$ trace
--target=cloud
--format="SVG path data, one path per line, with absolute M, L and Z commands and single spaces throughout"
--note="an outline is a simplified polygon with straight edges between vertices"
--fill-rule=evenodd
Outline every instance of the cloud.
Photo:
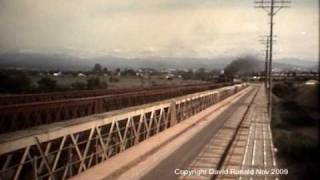
M 201 0 L 160 0 L 156 1 L 148 0 L 50 0 L 0 0 L 0 51 L 20 51 L 24 49 L 43 52 L 55 52 L 60 51 L 64 53 L 70 52 L 81 56 L 86 53 L 93 55 L 109 54 L 120 56 L 132 56 L 136 57 L 153 55 L 162 56 L 214 56 L 243 53 L 245 51 L 259 52 L 262 47 L 257 42 L 258 36 L 267 32 L 267 17 L 264 12 L 253 8 L 253 0 Z M 278 56 L 295 56 L 313 59 L 317 57 L 318 41 L 318 25 L 318 11 L 315 7 L 316 0 L 310 0 L 302 1 L 294 0 L 291 9 L 285 10 L 276 16 L 275 30 L 279 37 L 278 45 L 284 51 Z M 300 32 L 305 32 L 305 36 L 301 36 Z

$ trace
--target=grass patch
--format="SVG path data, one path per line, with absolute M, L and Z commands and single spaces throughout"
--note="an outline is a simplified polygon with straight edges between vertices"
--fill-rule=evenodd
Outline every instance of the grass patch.
M 316 124 L 316 120 L 309 116 L 309 114 L 300 107 L 296 102 L 292 101 L 283 101 L 281 102 L 275 103 L 273 107 L 272 126 L 276 128 L 281 128 L 286 129 L 291 126 L 303 126 L 307 127 L 309 126 L 313 126 Z
M 286 176 L 281 176 L 281 179 L 306 179 L 310 180 L 314 179 L 318 179 L 318 141 L 302 134 L 295 130 L 301 127 L 311 127 L 316 125 L 316 120 L 311 117 L 302 107 L 297 104 L 290 93 L 292 93 L 288 87 L 294 87 L 292 86 L 285 85 L 285 87 L 278 86 L 277 93 L 279 100 L 273 102 L 273 108 L 271 125 L 273 130 L 274 142 L 275 146 L 278 150 L 277 157 L 281 164 L 279 168 L 288 168 L 290 174 Z
M 317 158 L 317 141 L 302 135 L 293 133 L 289 131 L 277 131 L 279 132 L 274 134 L 277 140 L 275 143 L 276 147 L 278 147 L 279 151 L 278 150 L 279 154 L 280 155 L 291 161 L 302 161 L 300 162 L 307 161 L 312 161 L 316 156 Z
M 274 131 L 274 140 L 275 145 L 278 149 L 277 157 L 283 161 L 284 161 L 284 168 L 289 168 L 289 175 L 281 177 L 284 179 L 317 179 L 318 173 L 318 146 L 317 141 L 302 135 L 286 130 L 281 130 L 277 129 L 279 130 Z

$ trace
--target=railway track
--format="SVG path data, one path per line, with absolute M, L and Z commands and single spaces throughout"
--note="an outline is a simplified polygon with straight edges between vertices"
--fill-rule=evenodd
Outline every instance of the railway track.
M 0 133 L 10 132 L 55 122 L 63 121 L 86 116 L 110 111 L 157 101 L 175 97 L 193 93 L 208 90 L 219 88 L 224 86 L 231 85 L 231 83 L 222 83 L 218 84 L 213 84 L 193 85 L 178 87 L 163 88 L 131 91 L 125 92 L 120 91 L 110 94 L 99 96 L 73 98 L 67 93 L 65 99 L 60 99 L 62 96 L 51 95 L 51 97 L 55 97 L 59 100 L 42 101 L 35 101 L 28 103 L 12 104 L 0 106 Z M 84 94 L 81 96 L 86 96 L 90 94 Z M 38 98 L 44 100 L 44 99 Z

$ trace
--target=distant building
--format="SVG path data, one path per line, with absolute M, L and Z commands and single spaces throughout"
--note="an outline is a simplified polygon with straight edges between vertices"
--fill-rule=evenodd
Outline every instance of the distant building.
M 241 83 L 242 81 L 242 80 L 238 78 L 234 78 L 233 81 L 235 83 Z
M 166 75 L 166 79 L 168 80 L 172 80 L 174 78 L 174 74 L 170 73 Z
M 86 75 L 82 73 L 78 73 L 78 77 L 86 77 Z
M 52 74 L 54 75 L 52 76 L 57 77 L 62 75 L 62 73 L 61 72 L 57 72 Z
M 318 85 L 319 83 L 319 81 L 315 80 L 309 80 L 305 82 L 305 85 Z
M 143 77 L 144 76 L 142 72 L 138 72 L 137 71 L 136 76 L 141 77 Z

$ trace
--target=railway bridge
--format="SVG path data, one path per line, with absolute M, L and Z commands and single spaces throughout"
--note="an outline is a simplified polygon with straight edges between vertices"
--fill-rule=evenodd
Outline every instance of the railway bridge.
M 2 127 L 0 137 L 0 179 L 6 180 L 17 179 L 151 179 L 279 179 L 275 171 L 277 166 L 270 127 L 270 119 L 267 112 L 264 88 L 259 84 L 205 84 L 200 85 L 181 87 L 167 87 L 151 89 L 122 90 L 117 92 L 86 92 L 79 94 L 40 95 L 28 97 L 0 97 L 0 122 Z M 13 103 L 8 102 L 10 98 L 14 99 Z

